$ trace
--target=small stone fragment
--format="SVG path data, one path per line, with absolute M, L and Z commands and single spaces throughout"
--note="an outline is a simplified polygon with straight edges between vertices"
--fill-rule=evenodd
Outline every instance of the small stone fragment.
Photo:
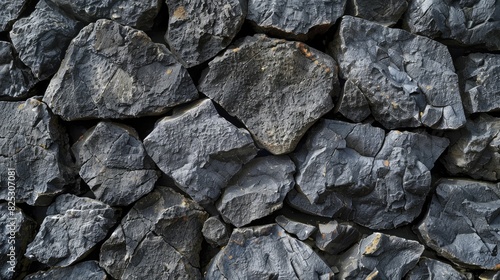
M 26 98 L 30 93 L 30 91 L 36 83 L 36 81 L 32 74 L 30 69 L 25 66 L 14 54 L 12 45 L 7 42 L 0 41 L 0 100 L 6 100 Z M 0 8 L 0 14 L 1 12 L 1 6 Z
M 18 18 L 21 14 L 29 0 L 12 0 L 8 1 L 4 1 L 0 2 L 0 32 L 7 31 L 11 28 L 12 25 Z
M 210 203 L 215 201 L 219 196 L 222 188 L 226 186 L 233 175 L 239 171 L 243 165 L 255 157 L 257 150 L 249 133 L 243 129 L 239 129 L 220 116 L 210 100 L 205 99 L 196 102 L 188 107 L 160 120 L 153 131 L 144 139 L 144 144 L 148 153 L 161 170 L 174 179 L 175 183 L 195 200 L 200 203 Z
M 115 224 L 119 213 L 109 206 L 99 201 L 92 199 L 68 194 L 64 194 L 57 197 L 54 203 L 47 209 L 47 216 L 44 220 L 35 238 L 28 246 L 25 256 L 50 266 L 66 267 L 82 259 L 93 250 L 95 246 L 107 236 L 108 232 Z
M 427 258 L 423 257 L 418 263 L 407 275 L 405 279 L 408 280 L 442 280 L 446 279 L 451 280 L 468 280 L 469 278 L 465 275 L 455 269 L 450 265 L 437 260 Z
M 79 263 L 72 266 L 59 268 L 53 268 L 43 272 L 39 272 L 27 276 L 22 280 L 53 280 L 57 279 L 80 280 L 107 280 L 108 278 L 104 270 L 100 267 L 96 261 L 87 261 L 85 262 Z
M 71 41 L 78 33 L 82 26 L 79 22 L 68 16 L 55 7 L 44 0 L 40 0 L 29 17 L 18 19 L 10 32 L 10 37 L 15 48 L 22 62 L 31 69 L 34 76 L 39 80 L 44 80 L 50 77 L 58 70 L 67 48 Z
M 289 233 L 294 234 L 300 240 L 305 240 L 309 238 L 316 231 L 316 227 L 312 225 L 299 222 L 293 220 L 286 217 L 287 216 L 280 215 L 275 218 L 276 223 Z
M 381 0 L 348 0 L 348 14 L 353 16 L 358 17 L 387 26 L 391 26 L 397 23 L 407 9 L 409 0 L 391 0 L 387 1 Z
M 352 205 L 346 205 L 345 203 L 350 201 L 348 199 L 344 198 L 339 194 L 331 192 L 326 192 L 321 195 L 315 203 L 310 202 L 307 196 L 294 189 L 292 189 L 288 194 L 286 200 L 289 205 L 294 208 L 304 213 L 315 215 L 328 218 L 337 217 L 341 217 L 347 219 L 352 216 Z
M 415 127 L 424 126 L 436 129 L 457 129 L 466 122 L 459 90 L 458 78 L 454 71 L 452 59 L 447 48 L 443 45 L 430 39 L 412 34 L 403 30 L 394 29 L 362 19 L 344 15 L 336 39 L 329 44 L 329 50 L 339 63 L 340 69 L 340 76 L 347 81 L 339 104 L 340 112 L 349 112 L 345 116 L 355 121 L 361 121 L 363 116 L 367 116 L 368 108 L 376 120 L 389 129 L 404 127 Z M 369 103 L 369 108 L 364 104 Z
M 237 227 L 241 227 L 248 224 L 253 221 L 266 216 L 282 208 L 283 202 L 287 194 L 293 187 L 295 183 L 293 176 L 295 172 L 295 166 L 288 156 L 266 156 L 268 157 L 255 158 L 245 165 L 229 182 L 217 204 L 217 209 L 225 221 L 230 223 Z
M 336 275 L 337 279 L 353 280 L 356 279 L 403 279 L 403 276 L 415 266 L 424 250 L 424 246 L 415 241 L 405 239 L 380 233 L 374 233 L 369 236 L 361 240 L 361 241 L 339 257 L 336 266 L 340 271 Z
M 105 241 L 101 248 L 100 255 L 100 264 L 114 279 L 201 279 L 201 274 L 199 270 L 199 255 L 203 238 L 202 233 L 203 224 L 208 217 L 207 213 L 198 204 L 167 187 L 157 187 L 154 191 L 138 201 L 122 220 L 120 226 L 116 228 L 110 238 Z
M 73 120 L 95 118 L 128 118 L 162 114 L 167 112 L 170 108 L 197 98 L 198 93 L 188 73 L 163 44 L 155 44 L 144 32 L 107 20 L 99 20 L 85 27 L 71 43 L 59 70 L 51 81 L 44 96 L 44 100 L 54 113 L 69 121 Z
M 333 272 L 325 262 L 306 244 L 290 236 L 280 227 L 274 224 L 263 226 L 235 229 L 232 234 L 228 244 L 214 257 L 207 270 L 205 277 L 206 280 L 225 279 L 247 279 L 250 274 L 255 279 L 331 279 L 333 276 Z
M 316 246 L 321 250 L 334 255 L 338 254 L 347 249 L 361 238 L 361 234 L 357 228 L 353 224 L 347 223 L 339 223 L 336 221 L 332 221 L 326 224 L 319 224 L 318 229 L 315 240 Z
M 230 235 L 230 231 L 229 227 L 218 218 L 216 217 L 209 217 L 205 222 L 202 229 L 202 233 L 206 241 L 214 247 L 218 247 L 225 246 L 228 242 Z
M 500 215 L 500 189 L 499 184 L 495 184 L 469 180 L 445 179 L 439 182 L 428 211 L 424 219 L 418 226 L 418 230 L 425 244 L 442 256 L 464 267 L 479 269 L 498 270 L 500 262 L 500 255 L 498 255 L 498 247 L 500 243 L 500 237 L 497 233 L 500 229 L 499 221 Z
M 291 152 L 308 129 L 323 115 L 333 108 L 331 95 L 338 89 L 337 67 L 335 62 L 331 57 L 300 42 L 289 42 L 284 40 L 272 39 L 261 34 L 239 40 L 230 48 L 209 63 L 209 68 L 202 77 L 199 87 L 200 91 L 219 104 L 231 115 L 237 117 L 248 129 L 258 144 L 272 153 L 277 155 Z
M 259 32 L 264 32 L 274 36 L 303 41 L 310 39 L 319 34 L 323 34 L 343 15 L 346 4 L 346 0 L 322 0 L 304 1 L 298 0 L 281 2 L 274 0 L 248 0 L 248 12 L 247 19 L 250 20 Z
M 172 51 L 186 67 L 192 67 L 202 63 L 210 59 L 230 44 L 240 29 L 245 19 L 247 7 L 246 1 L 240 0 L 210 1 L 210 0 L 166 0 L 169 12 L 169 20 L 167 33 L 165 35 L 165 39 Z

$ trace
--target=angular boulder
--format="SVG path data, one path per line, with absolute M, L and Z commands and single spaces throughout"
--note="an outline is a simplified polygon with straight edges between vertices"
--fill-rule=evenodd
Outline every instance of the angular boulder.
M 361 234 L 357 228 L 353 224 L 347 223 L 339 223 L 336 221 L 332 221 L 325 224 L 318 224 L 318 230 L 315 237 L 315 243 L 317 247 L 321 250 L 334 255 L 338 254 L 347 249 L 361 238 Z
M 461 280 L 466 280 L 471 279 L 448 264 L 437 260 L 423 257 L 418 263 L 407 275 L 405 279 L 408 280 L 438 280 L 442 279 Z
M 229 226 L 216 217 L 209 217 L 205 222 L 202 229 L 202 233 L 206 241 L 210 244 L 215 247 L 225 246 L 228 242 L 230 235 L 230 230 Z
M 7 31 L 11 28 L 12 25 L 18 18 L 21 14 L 29 1 L 30 0 L 13 0 L 11 1 L 2 1 L 0 4 L 0 32 Z
M 30 91 L 36 83 L 36 80 L 31 72 L 31 70 L 22 63 L 19 58 L 14 55 L 14 48 L 9 42 L 0 41 L 0 100 L 8 100 L 25 98 L 30 95 Z
M 347 13 L 353 16 L 362 18 L 370 21 L 379 23 L 386 26 L 391 26 L 397 23 L 401 18 L 408 7 L 408 0 L 392 0 L 388 1 L 380 0 L 349 0 L 347 7 Z
M 97 261 L 84 261 L 86 262 L 79 263 L 72 266 L 59 268 L 60 267 L 49 269 L 49 270 L 28 275 L 22 280 L 52 280 L 56 279 L 87 280 L 107 280 L 108 278 L 105 271 L 99 266 Z
M 309 238 L 312 234 L 316 232 L 316 227 L 312 225 L 299 222 L 293 220 L 286 217 L 287 216 L 280 215 L 275 218 L 275 222 L 280 226 L 287 232 L 295 235 L 298 239 L 303 241 Z

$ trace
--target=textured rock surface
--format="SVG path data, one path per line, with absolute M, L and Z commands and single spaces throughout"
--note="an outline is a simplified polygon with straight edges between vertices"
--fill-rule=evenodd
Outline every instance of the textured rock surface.
M 282 208 L 283 202 L 287 194 L 293 187 L 295 183 L 293 176 L 295 172 L 295 166 L 288 156 L 269 156 L 267 157 L 255 158 L 245 165 L 229 182 L 217 204 L 217 208 L 224 220 L 238 227 L 246 225 L 253 221 L 266 216 L 277 210 Z
M 291 237 L 280 227 L 276 225 L 269 225 L 265 226 L 237 229 L 234 230 L 227 246 L 222 249 L 214 258 L 208 268 L 204 279 L 244 279 L 251 275 L 255 279 L 329 279 L 333 277 L 333 273 L 326 263 L 307 245 Z
M 169 19 L 168 28 L 165 38 L 172 51 L 182 62 L 185 66 L 190 67 L 203 63 L 213 57 L 218 53 L 229 45 L 243 24 L 246 15 L 247 5 L 246 0 L 227 0 L 223 1 L 201 0 L 166 0 L 169 11 Z
M 0 102 L 0 135 L 0 174 L 6 174 L 8 168 L 14 168 L 16 172 L 16 189 L 15 197 L 17 203 L 25 202 L 30 205 L 49 205 L 54 195 L 63 192 L 64 188 L 74 181 L 75 172 L 69 149 L 67 136 L 55 117 L 49 111 L 45 104 L 34 98 L 31 98 L 24 102 Z M 7 187 L 1 187 L 0 192 L 0 199 L 7 200 Z M 0 180 L 0 186 L 7 186 L 8 177 L 1 175 Z
M 112 206 L 128 205 L 134 202 L 146 194 L 152 191 L 155 183 L 159 176 L 159 172 L 155 170 L 155 164 L 147 154 L 143 145 L 136 132 L 133 128 L 115 123 L 107 122 L 100 122 L 97 126 L 93 127 L 86 132 L 73 147 L 74 154 L 76 155 L 81 166 L 79 173 L 81 177 L 91 189 L 97 199 Z
M 104 280 L 108 279 L 108 278 L 104 270 L 100 267 L 96 261 L 88 261 L 79 263 L 72 266 L 61 268 L 56 268 L 50 269 L 44 272 L 40 272 L 26 276 L 23 280 L 53 280 L 57 279 L 86 280 Z
M 19 17 L 23 10 L 26 6 L 28 0 L 12 0 L 10 1 L 2 1 L 0 4 L 0 32 L 6 31 L 10 29 L 15 20 Z
M 289 205 L 294 208 L 304 213 L 328 218 L 337 217 L 341 217 L 345 219 L 352 216 L 352 205 L 350 204 L 348 199 L 346 199 L 341 195 L 337 193 L 330 192 L 326 192 L 321 195 L 316 202 L 312 203 L 309 200 L 307 196 L 296 190 L 292 189 L 288 194 L 286 200 Z
M 396 24 L 401 17 L 402 17 L 408 6 L 408 0 L 392 0 L 388 1 L 378 0 L 348 0 L 348 14 L 385 25 L 390 26 Z
M 57 197 L 54 203 L 47 209 L 47 215 L 42 224 L 35 238 L 28 246 L 25 256 L 51 266 L 66 267 L 82 259 L 91 252 L 95 245 L 105 238 L 111 228 L 115 225 L 118 214 L 116 210 L 101 202 L 89 198 L 79 197 L 69 194 L 64 194 Z
M 30 90 L 34 85 L 36 81 L 32 74 L 30 69 L 25 66 L 13 53 L 14 50 L 11 44 L 7 42 L 0 41 L 0 100 L 15 99 L 24 98 L 28 96 Z
M 198 94 L 187 71 L 179 64 L 164 45 L 153 43 L 145 33 L 119 24 L 109 20 L 100 20 L 85 27 L 71 43 L 60 68 L 48 86 L 44 99 L 54 113 L 66 120 L 70 120 L 94 118 L 127 118 L 162 114 L 172 107 L 196 99 Z
M 500 271 L 486 271 L 480 275 L 480 280 L 499 280 L 500 278 Z
M 336 266 L 339 270 L 338 279 L 343 279 L 347 280 L 356 279 L 400 279 L 417 264 L 420 256 L 425 248 L 417 242 L 381 233 L 374 233 L 363 239 L 356 245 L 340 256 Z
M 75 37 L 82 26 L 79 22 L 71 18 L 53 6 L 48 4 L 45 0 L 41 0 L 37 5 L 35 11 L 28 17 L 17 20 L 10 32 L 10 38 L 23 63 L 29 67 L 36 78 L 40 80 L 45 80 L 54 74 L 58 69 L 67 48 L 74 36 Z
M 450 265 L 437 260 L 426 258 L 422 258 L 418 263 L 407 275 L 405 279 L 408 280 L 439 280 L 443 279 L 456 280 L 465 280 L 469 279 L 468 277 L 455 269 Z
M 165 117 L 158 122 L 154 130 L 144 140 L 144 144 L 148 153 L 162 171 L 174 179 L 177 185 L 187 193 L 196 201 L 202 203 L 214 202 L 219 196 L 222 188 L 226 186 L 232 176 L 238 172 L 244 164 L 251 160 L 256 154 L 256 149 L 249 133 L 243 129 L 239 129 L 221 117 L 210 100 L 204 99 L 193 104 L 189 107 L 179 111 L 175 111 L 174 115 Z
M 496 0 L 481 0 L 459 1 L 433 0 L 411 0 L 410 4 L 404 20 L 404 26 L 413 33 L 424 35 L 429 37 L 455 41 L 455 44 L 470 46 L 479 45 L 484 46 L 491 50 L 500 50 L 500 7 Z
M 500 237 L 497 233 L 500 229 L 500 189 L 498 184 L 494 184 L 475 181 L 446 179 L 440 181 L 432 200 L 429 210 L 424 219 L 418 226 L 418 231 L 426 245 L 452 261 L 468 267 L 494 270 L 498 270 L 500 262 L 500 255 L 497 254 Z
M 316 231 L 316 227 L 312 225 L 299 222 L 293 220 L 286 217 L 287 216 L 280 215 L 275 218 L 276 223 L 289 233 L 294 234 L 300 240 L 305 240 L 309 238 Z
M 346 15 L 342 20 L 338 33 L 337 39 L 331 42 L 329 46 L 330 51 L 339 63 L 341 77 L 347 80 L 347 85 L 344 89 L 343 96 L 339 102 L 340 111 L 353 111 L 345 117 L 355 116 L 354 121 L 361 121 L 361 116 L 366 116 L 369 111 L 385 128 L 412 127 L 425 126 L 437 129 L 457 129 L 465 123 L 465 118 L 461 101 L 457 76 L 454 71 L 452 60 L 447 48 L 442 44 L 421 36 L 416 36 L 402 30 L 388 28 L 381 25 Z M 369 107 L 359 106 L 368 103 Z
M 248 12 L 247 19 L 251 21 L 258 31 L 263 31 L 272 35 L 289 39 L 305 40 L 313 38 L 316 35 L 324 33 L 343 15 L 346 4 L 346 0 L 329 0 L 325 1 L 321 0 L 307 1 L 295 0 L 282 2 L 275 0 L 248 0 Z
M 217 217 L 209 217 L 205 222 L 202 229 L 202 233 L 206 241 L 214 247 L 219 246 L 225 246 L 229 239 L 231 233 L 229 227 Z
M 361 238 L 361 234 L 357 228 L 353 224 L 347 223 L 339 223 L 336 221 L 332 221 L 326 224 L 318 224 L 318 230 L 315 237 L 315 243 L 317 247 L 321 250 L 334 255 L 338 254 L 347 249 Z
M 458 58 L 455 63 L 460 84 L 464 108 L 468 113 L 487 112 L 500 110 L 500 84 L 498 81 L 500 74 L 500 54 L 490 54 L 474 53 L 467 56 Z
M 151 193 L 137 202 L 129 212 L 122 220 L 120 225 L 104 243 L 101 248 L 100 255 L 100 265 L 113 277 L 117 279 L 202 279 L 199 269 L 199 253 L 203 239 L 202 232 L 203 224 L 208 217 L 205 211 L 197 204 L 169 188 L 163 187 L 158 187 Z
M 252 134 L 258 144 L 274 154 L 283 154 L 293 151 L 299 140 L 311 125 L 319 118 L 334 107 L 330 96 L 338 85 L 336 63 L 332 58 L 323 53 L 298 42 L 289 42 L 282 40 L 272 39 L 263 35 L 258 35 L 251 37 L 247 37 L 239 41 L 221 55 L 210 62 L 208 71 L 203 75 L 198 89 L 219 104 L 231 115 L 242 121 Z

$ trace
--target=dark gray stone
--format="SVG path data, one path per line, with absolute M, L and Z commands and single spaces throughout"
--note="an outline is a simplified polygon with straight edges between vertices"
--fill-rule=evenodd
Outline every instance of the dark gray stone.
M 59 70 L 51 81 L 44 96 L 44 100 L 55 113 L 66 120 L 71 120 L 95 118 L 127 118 L 163 114 L 172 107 L 198 98 L 198 93 L 188 73 L 167 49 L 164 45 L 153 43 L 149 37 L 143 32 L 108 20 L 100 20 L 85 27 L 71 43 Z
M 485 271 L 487 272 L 483 272 L 480 276 L 480 279 L 483 280 L 500 280 L 500 271 Z
M 12 25 L 18 18 L 21 14 L 29 0 L 12 0 L 8 1 L 4 1 L 0 2 L 0 32 L 7 31 L 11 28 Z
M 500 50 L 500 7 L 496 0 L 480 0 L 458 1 L 436 0 L 411 0 L 409 7 L 404 19 L 403 25 L 413 33 L 423 35 L 432 38 L 447 40 L 448 43 L 457 45 L 474 46 L 479 45 L 490 50 Z
M 256 28 L 260 32 L 265 32 L 271 35 L 284 38 L 304 41 L 310 39 L 319 34 L 323 34 L 343 15 L 346 4 L 346 0 L 325 0 L 304 1 L 298 0 L 281 2 L 274 0 L 248 0 L 248 13 L 247 18 Z
M 119 213 L 109 206 L 99 201 L 90 198 L 80 197 L 70 194 L 64 194 L 57 197 L 54 203 L 47 210 L 47 216 L 44 220 L 35 238 L 28 246 L 25 256 L 50 266 L 66 267 L 86 257 L 94 248 L 98 243 L 104 240 L 107 235 L 109 230 L 115 225 Z
M 196 102 L 190 106 L 160 120 L 153 131 L 144 139 L 144 144 L 148 153 L 162 171 L 174 179 L 175 183 L 195 200 L 200 203 L 210 203 L 215 201 L 219 196 L 222 188 L 226 186 L 232 176 L 240 170 L 243 165 L 255 157 L 257 151 L 250 135 L 245 129 L 239 129 L 220 116 L 210 100 L 205 99 Z
M 36 83 L 36 79 L 33 76 L 30 69 L 25 66 L 14 54 L 12 45 L 7 42 L 0 41 L 0 100 L 5 100 L 25 98 L 30 95 L 30 91 Z
M 352 205 L 345 204 L 351 202 L 346 198 L 342 197 L 342 195 L 337 193 L 330 192 L 326 192 L 321 195 L 316 202 L 312 203 L 309 200 L 307 196 L 296 190 L 292 189 L 288 194 L 286 200 L 289 205 L 294 208 L 304 213 L 315 215 L 328 218 L 337 217 L 341 217 L 345 219 L 352 218 Z
M 253 221 L 264 217 L 282 208 L 283 202 L 287 194 L 293 187 L 295 183 L 293 176 L 295 172 L 295 166 L 288 156 L 268 156 L 253 159 L 242 168 L 229 182 L 217 204 L 217 209 L 225 221 L 230 223 L 237 227 L 241 227 L 248 224 Z
M 338 88 L 337 69 L 335 61 L 329 56 L 302 43 L 269 38 L 261 34 L 240 40 L 222 54 L 209 63 L 209 69 L 204 73 L 199 86 L 199 90 L 222 106 L 228 113 L 242 121 L 252 134 L 258 144 L 274 154 L 285 154 L 291 152 L 308 129 L 318 119 L 333 108 L 331 96 Z
M 353 224 L 347 223 L 339 223 L 336 221 L 332 221 L 326 224 L 318 224 L 318 230 L 315 237 L 315 244 L 319 249 L 328 253 L 336 255 L 347 249 L 360 240 L 361 234 L 357 228 Z
M 154 191 L 138 201 L 122 220 L 120 226 L 116 228 L 110 238 L 105 241 L 101 248 L 100 255 L 100 264 L 114 279 L 201 279 L 201 274 L 199 270 L 199 255 L 203 238 L 202 233 L 203 224 L 208 217 L 207 213 L 196 203 L 167 187 L 157 187 Z
M 104 270 L 100 267 L 96 261 L 87 261 L 85 262 L 79 263 L 72 266 L 60 268 L 53 268 L 46 271 L 40 272 L 26 276 L 23 280 L 54 280 L 58 279 L 79 280 L 107 280 L 108 278 Z
M 26 203 L 30 205 L 47 205 L 51 203 L 53 196 L 63 192 L 65 188 L 74 182 L 76 174 L 69 149 L 67 135 L 55 116 L 51 113 L 46 105 L 35 98 L 31 98 L 24 102 L 0 102 L 0 136 L 0 174 L 8 174 L 8 168 L 15 168 L 16 176 L 15 180 L 16 188 L 15 197 L 17 203 Z M 0 199 L 7 200 L 8 194 L 8 177 L 1 175 L 0 180 L 0 185 L 5 187 L 0 188 Z
M 340 65 L 340 76 L 347 80 L 343 94 L 338 105 L 340 112 L 349 112 L 345 116 L 355 121 L 359 121 L 370 112 L 376 120 L 388 129 L 425 126 L 437 129 L 456 129 L 466 123 L 459 90 L 458 78 L 454 71 L 453 62 L 446 46 L 425 37 L 417 36 L 403 30 L 393 29 L 365 20 L 345 15 L 342 20 L 336 39 L 329 44 L 329 49 Z
M 500 242 L 500 214 L 500 185 L 496 184 L 467 180 L 444 179 L 439 182 L 428 211 L 422 221 L 418 226 L 418 230 L 425 244 L 446 258 L 465 267 L 493 270 L 498 270 L 500 266 L 500 257 L 497 253 Z
M 348 3 L 347 13 L 350 15 L 362 18 L 370 21 L 379 23 L 386 26 L 391 26 L 397 23 L 407 9 L 409 0 L 391 0 L 387 1 L 381 0 L 349 0 Z
M 166 0 L 169 12 L 169 20 L 167 33 L 165 35 L 165 39 L 172 51 L 186 67 L 191 67 L 202 63 L 212 58 L 229 45 L 242 26 L 246 15 L 247 5 L 246 0 L 227 0 L 223 1 L 199 0 Z
M 90 188 L 97 199 L 111 206 L 124 206 L 129 205 L 153 190 L 156 181 L 159 177 L 159 173 L 155 168 L 155 164 L 147 154 L 143 145 L 134 129 L 124 125 L 108 122 L 101 122 L 96 126 L 91 128 L 77 141 L 73 147 L 73 151 L 79 161 L 80 169 L 79 173 L 81 177 Z
M 45 80 L 54 74 L 58 69 L 64 57 L 65 52 L 70 42 L 78 33 L 82 25 L 77 21 L 62 12 L 52 5 L 49 5 L 45 0 L 41 0 L 29 17 L 18 19 L 10 32 L 10 37 L 14 46 L 17 51 L 22 62 L 30 68 L 34 76 L 40 80 Z
M 216 217 L 209 217 L 205 222 L 202 229 L 202 233 L 206 241 L 214 247 L 218 247 L 225 246 L 228 242 L 231 233 L 229 226 Z
M 209 280 L 216 279 L 246 279 L 250 276 L 255 279 L 330 279 L 333 277 L 333 273 L 326 263 L 307 245 L 297 240 L 286 233 L 281 227 L 272 224 L 264 226 L 236 229 L 234 230 L 228 244 L 213 259 L 209 266 L 205 275 L 205 279 Z
M 408 280 L 468 280 L 469 278 L 465 275 L 455 269 L 450 265 L 437 260 L 426 258 L 421 258 L 417 265 L 408 273 L 405 279 Z
M 500 110 L 500 84 L 497 79 L 500 75 L 500 54 L 490 54 L 474 53 L 467 56 L 461 57 L 456 60 L 455 64 L 457 68 L 461 90 L 462 98 L 466 112 L 472 113 L 496 111 Z
M 339 274 L 336 274 L 337 279 L 353 280 L 356 279 L 403 279 L 403 276 L 415 266 L 424 250 L 424 246 L 415 241 L 405 239 L 380 233 L 374 233 L 369 236 L 361 240 L 361 241 L 339 257 L 336 266 L 339 270 Z
M 312 225 L 299 222 L 293 220 L 286 217 L 287 216 L 280 215 L 275 218 L 275 222 L 280 226 L 286 231 L 289 233 L 294 234 L 300 240 L 305 240 L 309 238 L 316 231 L 316 227 Z

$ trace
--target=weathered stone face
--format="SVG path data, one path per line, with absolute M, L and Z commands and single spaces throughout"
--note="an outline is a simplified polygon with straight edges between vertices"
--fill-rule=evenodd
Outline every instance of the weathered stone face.
M 19 58 L 15 56 L 13 46 L 7 42 L 0 41 L 0 100 L 8 100 L 25 98 L 30 95 L 30 90 L 34 87 L 36 80 L 28 67 L 22 64 Z

